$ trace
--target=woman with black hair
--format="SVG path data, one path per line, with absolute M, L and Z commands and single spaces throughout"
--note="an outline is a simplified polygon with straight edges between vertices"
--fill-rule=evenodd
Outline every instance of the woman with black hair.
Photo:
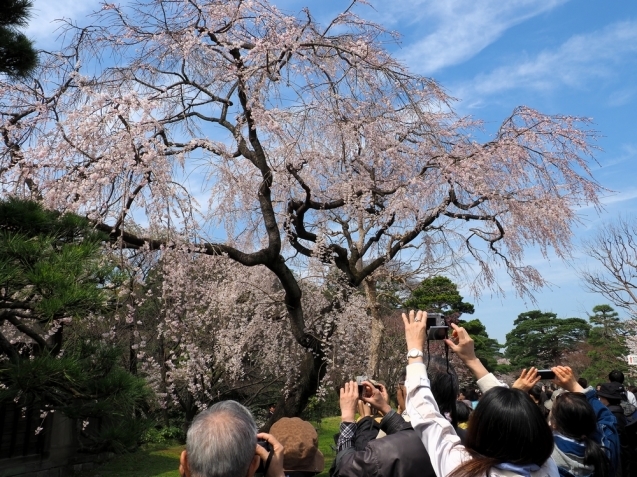
M 613 414 L 598 400 L 595 390 L 591 387 L 584 389 L 577 381 L 570 367 L 558 366 L 551 369 L 556 374 L 553 383 L 562 387 L 555 394 L 555 400 L 545 401 L 545 407 L 550 410 L 549 423 L 553 430 L 555 446 L 553 457 L 562 475 L 567 476 L 587 476 L 604 477 L 616 475 L 615 470 L 620 468 L 620 450 L 618 432 Z M 535 368 L 531 368 L 528 373 L 524 370 L 513 386 L 524 391 L 530 391 L 535 383 L 540 379 Z
M 407 406 L 412 425 L 426 448 L 437 476 L 442 477 L 479 477 L 483 476 L 498 477 L 522 476 L 527 477 L 556 477 L 560 474 L 551 456 L 553 449 L 553 438 L 551 430 L 539 409 L 522 390 L 506 388 L 484 368 L 475 355 L 473 341 L 464 329 L 452 324 L 455 341 L 445 340 L 447 344 L 470 369 L 478 381 L 478 385 L 484 393 L 478 405 L 470 417 L 465 444 L 462 445 L 450 422 L 441 415 L 431 393 L 422 351 L 426 336 L 426 313 L 410 311 L 409 316 L 403 315 L 407 345 L 409 350 L 407 372 Z
M 612 413 L 597 399 L 592 388 L 583 389 L 576 379 L 570 367 L 559 366 L 552 368 L 555 374 L 555 382 L 567 391 L 557 396 L 551 407 L 549 422 L 554 432 L 555 448 L 553 457 L 561 473 L 565 475 L 584 476 L 606 477 L 615 475 L 615 470 L 619 470 L 619 441 Z
M 556 398 L 551 412 L 550 423 L 554 430 L 555 447 L 553 457 L 560 470 L 569 473 L 565 475 L 581 476 L 610 477 L 610 462 L 603 449 L 596 441 L 597 426 L 595 413 L 583 394 L 576 392 L 570 393 L 563 393 Z

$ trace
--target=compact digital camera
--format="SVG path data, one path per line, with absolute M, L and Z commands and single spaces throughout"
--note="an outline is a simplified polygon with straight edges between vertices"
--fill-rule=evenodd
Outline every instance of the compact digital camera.
M 444 317 L 441 313 L 427 313 L 426 331 L 427 335 L 427 340 L 445 340 L 448 336 L 448 327 Z
M 356 380 L 358 388 L 359 397 L 362 397 L 364 394 L 364 387 L 363 382 L 366 381 L 370 382 L 373 386 L 380 390 L 381 390 L 381 388 L 377 382 L 368 377 L 364 375 L 360 375 L 362 376 L 356 376 Z
M 270 456 L 266 462 L 261 460 L 257 469 L 255 473 L 259 475 L 263 475 L 267 472 L 271 455 L 273 448 L 271 444 L 267 441 L 262 439 L 258 439 L 256 444 L 267 450 L 270 454 Z

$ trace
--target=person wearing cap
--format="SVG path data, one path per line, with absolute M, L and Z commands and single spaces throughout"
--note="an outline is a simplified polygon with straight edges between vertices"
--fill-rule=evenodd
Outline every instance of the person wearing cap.
M 627 422 L 626 416 L 624 415 L 624 411 L 621 405 L 621 401 L 625 398 L 626 394 L 624 386 L 620 383 L 615 381 L 601 384 L 600 388 L 597 392 L 599 399 L 612 413 L 616 419 L 616 425 L 619 436 L 621 451 L 622 476 L 626 476 L 630 475 L 630 471 L 629 466 L 631 462 L 633 450 L 629 448 L 624 432 Z
M 181 454 L 179 472 L 181 477 L 253 477 L 262 462 L 265 477 L 284 477 L 283 468 L 284 449 L 280 442 L 269 433 L 257 433 L 257 427 L 249 410 L 235 401 L 228 400 L 219 402 L 195 416 L 187 433 L 186 448 Z M 269 442 L 271 452 L 257 444 L 257 439 Z
M 618 382 L 611 382 L 602 384 L 597 392 L 600 401 L 612 412 L 616 419 L 617 423 L 617 428 L 620 433 L 622 432 L 626 424 L 626 418 L 622 407 L 621 406 L 621 402 L 625 395 L 625 390 L 622 384 Z
M 614 370 L 609 373 L 608 377 L 610 382 L 617 382 L 623 386 L 625 378 L 623 372 L 618 370 Z M 637 400 L 634 394 L 628 389 L 624 387 L 625 391 L 625 397 L 628 403 L 636 407 L 637 409 Z
M 283 458 L 283 463 L 284 473 L 286 477 L 311 477 L 323 471 L 324 467 L 324 457 L 318 447 L 318 435 L 315 428 L 312 424 L 297 417 L 291 418 L 284 417 L 272 425 L 270 432 L 284 447 Z

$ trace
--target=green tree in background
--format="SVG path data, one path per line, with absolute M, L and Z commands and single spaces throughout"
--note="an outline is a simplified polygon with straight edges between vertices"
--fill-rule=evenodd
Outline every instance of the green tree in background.
M 15 78 L 23 78 L 29 76 L 38 64 L 38 55 L 31 41 L 24 34 L 19 32 L 16 28 L 26 26 L 33 4 L 32 0 L 3 0 L 0 9 L 0 72 Z
M 627 373 L 628 367 L 625 357 L 629 353 L 626 343 L 627 331 L 625 325 L 620 319 L 618 314 L 610 305 L 604 304 L 593 307 L 593 314 L 589 316 L 589 320 L 592 325 L 587 342 L 587 355 L 590 360 L 589 365 L 581 375 L 592 383 L 607 381 L 609 371 L 616 369 Z
M 510 360 L 512 367 L 525 368 L 530 366 L 543 367 L 551 367 L 561 363 L 562 357 L 568 352 L 585 342 L 591 326 L 584 320 L 579 318 L 572 318 L 558 319 L 555 313 L 545 312 L 534 310 L 519 314 L 514 323 L 514 329 L 506 335 L 506 347 L 505 356 Z
M 119 285 L 121 277 L 116 266 L 109 262 L 101 250 L 103 235 L 92 230 L 86 219 L 72 214 L 63 214 L 43 209 L 38 203 L 13 199 L 0 202 L 0 281 L 3 290 L 0 299 L 0 324 L 8 323 L 12 326 L 0 328 L 0 351 L 15 363 L 26 346 L 33 355 L 46 353 L 54 355 L 60 352 L 64 328 L 68 322 L 92 313 L 99 313 L 105 310 Z
M 140 410 L 146 407 L 150 392 L 144 380 L 131 374 L 121 366 L 122 350 L 111 345 L 88 339 L 82 332 L 82 319 L 89 315 L 106 316 L 112 312 L 118 296 L 123 275 L 101 247 L 103 236 L 92 229 L 83 217 L 46 210 L 36 202 L 11 199 L 0 202 L 0 403 L 11 402 L 25 409 L 34 410 L 45 416 L 51 411 L 59 411 L 70 417 L 89 422 L 91 418 L 100 419 L 102 425 L 83 434 L 80 444 L 85 451 L 124 451 L 133 449 L 138 443 L 145 426 Z
M 448 278 L 443 276 L 435 276 L 424 280 L 414 289 L 409 299 L 405 301 L 405 307 L 442 313 L 451 322 L 458 321 L 459 325 L 464 327 L 474 340 L 474 345 L 477 356 L 489 371 L 497 370 L 497 361 L 502 355 L 500 351 L 501 346 L 496 340 L 489 337 L 485 327 L 478 318 L 469 321 L 457 320 L 462 314 L 474 314 L 474 304 L 465 302 L 459 292 L 456 284 Z
M 425 279 L 418 287 L 414 289 L 409 299 L 405 301 L 405 307 L 410 308 L 442 313 L 447 317 L 458 317 L 462 314 L 474 314 L 474 305 L 463 301 L 463 297 L 459 293 L 457 285 L 448 278 L 443 276 L 435 276 L 430 278 Z

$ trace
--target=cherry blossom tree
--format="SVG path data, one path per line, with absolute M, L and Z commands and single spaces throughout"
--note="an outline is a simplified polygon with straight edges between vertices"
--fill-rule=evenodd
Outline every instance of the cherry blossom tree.
M 545 282 L 536 269 L 524 262 L 524 249 L 530 246 L 568 256 L 577 206 L 598 203 L 599 186 L 590 176 L 588 167 L 594 135 L 583 118 L 545 115 L 527 107 L 517 107 L 485 143 L 474 138 L 482 132 L 478 121 L 455 114 L 443 89 L 431 79 L 413 74 L 387 51 L 384 44 L 394 36 L 352 12 L 356 2 L 326 25 L 320 25 L 307 10 L 290 16 L 264 0 L 139 0 L 120 7 L 106 2 L 88 27 L 67 24 L 65 50 L 43 56 L 40 72 L 35 80 L 0 84 L 1 124 L 0 179 L 3 193 L 36 197 L 49 206 L 83 213 L 122 248 L 188 251 L 173 267 L 186 269 L 196 255 L 223 256 L 243 267 L 267 269 L 280 285 L 288 332 L 301 349 L 301 369 L 309 370 L 292 388 L 277 412 L 289 415 L 299 413 L 325 370 L 326 353 L 321 339 L 312 332 L 311 321 L 325 318 L 315 310 L 309 315 L 298 276 L 323 266 L 334 265 L 351 287 L 372 282 L 390 261 L 403 257 L 438 267 L 452 265 L 475 267 L 474 289 L 499 288 L 494 271 L 503 266 L 519 293 L 530 293 Z M 257 319 L 265 329 L 272 323 Z

